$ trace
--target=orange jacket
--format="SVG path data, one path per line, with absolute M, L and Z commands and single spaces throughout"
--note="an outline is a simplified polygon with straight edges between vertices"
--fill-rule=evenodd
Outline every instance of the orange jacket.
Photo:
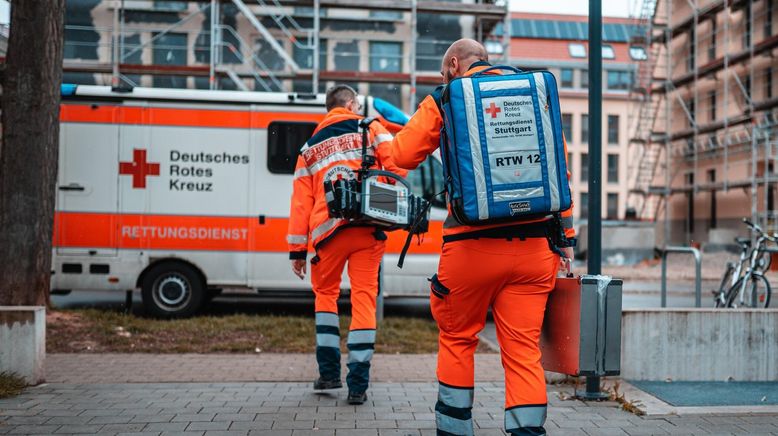
M 310 241 L 315 248 L 334 234 L 349 221 L 329 217 L 323 185 L 325 180 L 333 180 L 340 176 L 344 178 L 354 177 L 362 162 L 362 133 L 358 125 L 362 117 L 344 108 L 335 108 L 329 112 L 315 130 L 312 136 L 300 150 L 294 175 L 293 190 L 287 239 L 291 259 L 305 259 Z M 369 145 L 366 152 L 377 157 L 377 166 L 404 177 L 408 172 L 392 165 L 389 148 L 392 137 L 380 123 L 375 122 L 369 125 Z
M 391 157 L 394 163 L 401 168 L 414 169 L 439 147 L 440 139 L 440 131 L 443 127 L 443 120 L 439 109 L 432 95 L 429 95 L 421 102 L 416 112 L 402 130 L 396 134 L 392 142 L 391 151 Z M 517 225 L 515 223 L 474 226 L 461 225 L 449 214 L 444 224 L 443 236 L 477 231 L 490 228 Z M 575 236 L 573 225 L 573 206 L 566 211 L 562 212 L 562 224 L 566 235 L 569 239 Z M 477 63 L 467 71 L 466 76 L 482 71 L 491 66 L 485 63 Z M 543 220 L 529 220 L 524 223 L 538 222 Z M 566 142 L 565 143 L 565 159 L 567 155 Z M 568 181 L 571 173 L 568 171 Z

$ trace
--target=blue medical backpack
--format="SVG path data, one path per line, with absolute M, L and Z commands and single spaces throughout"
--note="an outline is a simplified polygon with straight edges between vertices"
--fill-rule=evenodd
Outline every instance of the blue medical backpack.
M 446 179 L 446 189 L 453 217 L 462 224 L 473 225 L 525 220 L 559 213 L 571 207 L 571 194 L 567 176 L 567 167 L 557 86 L 554 76 L 548 71 L 524 72 L 509 66 L 494 66 L 473 75 L 454 79 L 442 91 L 439 102 L 445 125 L 441 132 L 441 153 Z M 494 69 L 507 70 L 506 74 L 483 74 Z

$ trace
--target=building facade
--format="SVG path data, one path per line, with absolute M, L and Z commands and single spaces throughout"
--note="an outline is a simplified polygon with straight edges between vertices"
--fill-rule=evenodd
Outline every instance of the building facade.
M 512 65 L 528 70 L 547 69 L 555 74 L 560 91 L 560 101 L 568 150 L 568 160 L 572 173 L 572 186 L 576 218 L 585 220 L 588 215 L 588 88 L 588 18 L 583 16 L 519 13 L 512 13 L 510 56 Z M 634 100 L 631 91 L 637 64 L 646 58 L 645 45 L 631 45 L 631 36 L 637 32 L 637 22 L 627 19 L 604 18 L 603 31 L 602 171 L 602 215 L 604 219 L 616 220 L 625 218 L 629 185 L 628 168 L 630 116 Z
M 652 41 L 650 66 L 651 72 L 644 112 L 654 112 L 653 119 L 639 134 L 645 141 L 646 160 L 654 167 L 650 186 L 638 186 L 647 196 L 642 208 L 644 217 L 656 216 L 667 242 L 684 243 L 729 242 L 734 231 L 745 235 L 746 229 L 741 220 L 747 217 L 774 231 L 778 230 L 775 218 L 775 161 L 778 156 L 777 138 L 778 76 L 778 13 L 776 0 L 740 0 L 736 1 L 702 0 L 666 0 L 656 2 L 656 8 L 645 22 Z
M 508 9 L 489 1 L 440 3 L 419 1 L 417 11 L 410 11 L 408 2 L 383 2 L 384 9 L 373 8 L 369 2 L 358 9 L 344 7 L 340 2 L 323 0 L 317 21 L 312 6 L 282 6 L 279 1 L 244 0 L 245 9 L 232 2 L 125 0 L 123 8 L 117 9 L 119 3 L 111 0 L 67 0 L 65 40 L 65 81 L 82 84 L 213 89 L 232 89 L 313 93 L 314 71 L 320 93 L 336 82 L 352 84 L 359 92 L 383 98 L 408 111 L 440 83 L 440 59 L 450 43 L 460 38 L 489 35 L 498 23 L 504 21 Z M 502 53 L 502 44 L 489 45 Z M 318 66 L 314 58 L 318 50 Z

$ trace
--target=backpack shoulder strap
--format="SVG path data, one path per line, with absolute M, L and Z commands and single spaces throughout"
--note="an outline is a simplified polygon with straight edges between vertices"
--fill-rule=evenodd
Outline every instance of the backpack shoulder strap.
M 434 90 L 432 94 L 430 94 L 436 104 L 442 118 L 444 114 L 442 106 L 442 99 L 443 95 L 446 85 L 440 85 Z

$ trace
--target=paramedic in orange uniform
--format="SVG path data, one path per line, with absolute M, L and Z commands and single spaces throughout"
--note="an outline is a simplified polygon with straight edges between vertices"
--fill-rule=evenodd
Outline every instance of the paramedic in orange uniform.
M 357 114 L 360 109 L 356 91 L 345 85 L 338 85 L 328 90 L 326 97 L 327 114 L 306 144 L 301 148 L 294 175 L 289 227 L 287 237 L 293 272 L 303 280 L 306 273 L 306 260 L 309 243 L 314 247 L 315 255 L 311 260 L 311 280 L 315 296 L 316 354 L 320 376 L 314 383 L 314 390 L 342 388 L 341 378 L 340 341 L 337 303 L 343 271 L 347 263 L 351 287 L 352 318 L 347 343 L 349 352 L 347 383 L 349 390 L 348 403 L 361 404 L 366 400 L 370 363 L 373 354 L 376 330 L 376 305 L 379 265 L 384 252 L 385 234 L 374 227 L 354 225 L 345 220 L 329 218 L 323 185 L 325 180 L 354 178 L 362 162 L 362 133 L 358 123 L 363 117 Z M 389 141 L 393 138 L 378 122 L 369 125 L 369 139 L 368 154 L 377 157 L 377 165 L 404 176 L 408 173 L 392 166 L 389 157 Z
M 505 429 L 511 435 L 543 435 L 547 409 L 546 389 L 543 369 L 540 362 L 539 338 L 548 294 L 553 289 L 560 265 L 566 265 L 564 259 L 553 251 L 546 232 L 550 221 L 515 223 L 474 227 L 461 225 L 450 215 L 444 223 L 444 242 L 438 272 L 431 280 L 431 309 L 439 328 L 439 351 L 437 369 L 439 392 L 435 409 L 438 435 L 473 435 L 472 410 L 474 391 L 474 355 L 478 342 L 478 333 L 484 328 L 488 308 L 492 307 L 505 373 Z M 440 98 L 441 87 L 421 102 L 416 113 L 393 140 L 391 157 L 395 164 L 405 169 L 413 169 L 438 147 L 443 123 L 436 99 Z M 464 38 L 452 44 L 443 58 L 441 73 L 446 84 L 456 77 L 472 75 L 489 67 L 487 53 L 482 44 Z M 562 214 L 562 226 L 567 237 L 573 238 L 572 208 Z M 562 248 L 564 255 L 572 261 L 572 248 Z

